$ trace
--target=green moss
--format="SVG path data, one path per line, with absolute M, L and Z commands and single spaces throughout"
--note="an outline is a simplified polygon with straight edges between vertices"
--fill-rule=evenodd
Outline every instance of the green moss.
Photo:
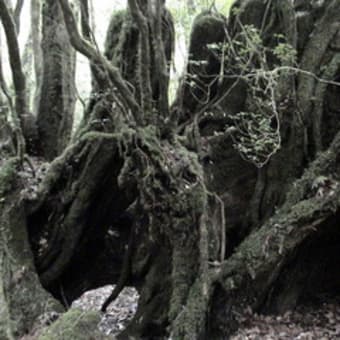
M 283 209 L 289 209 L 290 206 L 304 199 L 307 199 L 315 195 L 313 188 L 317 183 L 314 182 L 320 177 L 329 177 L 328 174 L 333 174 L 330 178 L 331 181 L 340 181 L 340 175 L 337 157 L 337 154 L 340 147 L 340 133 L 338 133 L 329 149 L 318 155 L 316 159 L 311 165 L 304 173 L 301 179 L 297 180 L 291 188 L 291 190 L 287 193 L 287 197 L 285 205 L 284 204 Z
M 226 18 L 223 15 L 210 12 L 211 11 L 204 11 L 199 15 L 195 18 L 192 31 L 196 33 L 195 35 L 200 33 L 205 32 L 208 36 L 213 37 L 216 35 L 216 32 L 222 31 L 224 27 Z
M 29 330 L 37 320 L 40 315 L 46 312 L 61 310 L 61 307 L 41 286 L 33 264 L 33 258 L 29 244 L 26 226 L 26 217 L 22 200 L 18 199 L 22 190 L 20 178 L 17 169 L 19 164 L 17 159 L 11 159 L 4 164 L 0 171 L 0 197 L 2 201 L 0 205 L 0 303 L 0 339 L 12 339 L 8 334 L 19 337 Z
M 52 325 L 45 329 L 38 339 L 41 340 L 78 340 L 105 339 L 105 337 L 98 332 L 97 327 L 100 320 L 100 316 L 98 312 L 86 312 L 76 309 L 71 309 L 64 314 L 55 322 Z
M 107 31 L 107 34 L 105 44 L 105 54 L 108 59 L 111 60 L 115 59 L 117 51 L 117 49 L 119 49 L 120 42 L 120 38 L 122 33 L 122 28 L 124 24 L 124 22 L 131 16 L 128 16 L 126 10 L 119 10 L 121 11 L 114 12 L 110 21 L 109 27 Z
M 210 296 L 210 291 L 211 287 L 207 284 L 202 283 L 206 281 L 203 277 L 198 277 L 195 282 L 191 287 L 186 306 L 182 313 L 180 313 L 172 326 L 173 333 L 171 334 L 174 339 L 192 339 L 205 338 L 202 333 L 205 327 L 208 304 Z
M 130 14 L 125 9 L 114 13 L 111 19 L 105 42 L 105 55 L 113 64 L 119 68 L 124 78 L 135 82 L 135 74 L 136 58 L 138 47 L 138 40 L 139 32 L 136 24 L 132 19 Z
M 17 172 L 18 161 L 15 157 L 6 162 L 0 169 L 0 201 L 3 195 L 4 195 L 11 189 L 13 181 Z
M 122 178 L 129 178 L 129 173 L 134 172 L 140 194 L 140 202 L 143 207 L 143 214 L 147 216 L 149 222 L 146 226 L 149 239 L 153 242 L 166 238 L 166 244 L 171 245 L 171 296 L 168 314 L 169 319 L 173 321 L 181 311 L 186 302 L 188 295 L 196 277 L 200 275 L 200 264 L 201 252 L 208 252 L 200 248 L 200 218 L 206 212 L 207 198 L 207 192 L 204 184 L 203 171 L 196 154 L 189 151 L 176 140 L 171 142 L 160 140 L 158 129 L 153 126 L 137 129 L 135 135 L 129 134 L 121 136 L 126 165 L 120 175 L 120 183 L 124 185 Z

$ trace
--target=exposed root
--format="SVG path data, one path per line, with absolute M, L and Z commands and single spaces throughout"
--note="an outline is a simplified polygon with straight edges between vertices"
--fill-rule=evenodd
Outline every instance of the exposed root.
M 112 292 L 108 298 L 106 299 L 101 308 L 101 312 L 106 312 L 108 306 L 118 297 L 121 292 L 125 287 L 130 274 L 131 266 L 131 262 L 133 251 L 134 233 L 134 229 L 132 228 L 131 232 L 130 230 L 130 235 L 129 240 L 123 261 L 121 273 L 118 281 Z

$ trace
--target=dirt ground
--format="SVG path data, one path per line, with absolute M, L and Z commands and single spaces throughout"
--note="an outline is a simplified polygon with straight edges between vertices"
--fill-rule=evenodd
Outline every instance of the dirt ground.
M 314 301 L 307 304 L 299 306 L 296 310 L 287 312 L 283 315 L 260 315 L 253 313 L 250 309 L 246 309 L 242 315 L 238 315 L 241 326 L 237 332 L 232 336 L 231 340 L 283 340 L 287 339 L 292 340 L 340 340 L 340 297 L 336 298 L 332 298 L 328 297 L 318 301 Z M 125 288 L 118 298 L 109 307 L 107 311 L 102 317 L 99 327 L 102 332 L 113 337 L 121 331 L 133 316 L 137 308 L 138 298 L 138 293 L 132 288 Z M 86 310 L 99 310 L 106 297 L 110 295 L 112 288 L 110 285 L 105 287 L 85 293 L 82 297 L 73 303 L 72 307 L 76 307 Z

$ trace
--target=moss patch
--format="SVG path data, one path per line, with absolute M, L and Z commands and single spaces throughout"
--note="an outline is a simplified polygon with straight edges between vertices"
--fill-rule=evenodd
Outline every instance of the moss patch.
M 108 338 L 98 332 L 97 326 L 100 320 L 100 316 L 98 312 L 86 312 L 76 309 L 71 309 L 64 314 L 55 322 L 52 325 L 45 329 L 38 339 L 41 340 L 90 340 L 105 339 Z
M 5 163 L 0 169 L 0 201 L 2 197 L 2 196 L 6 194 L 11 188 L 13 180 L 17 171 L 18 161 L 17 159 L 13 158 Z

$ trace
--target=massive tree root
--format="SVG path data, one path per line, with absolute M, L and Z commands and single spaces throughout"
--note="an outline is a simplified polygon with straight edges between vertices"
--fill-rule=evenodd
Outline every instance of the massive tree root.
M 59 158 L 52 163 L 35 201 L 30 201 L 29 208 L 28 225 L 32 245 L 36 255 L 36 264 L 43 284 L 51 289 L 58 296 L 63 293 L 68 298 L 73 299 L 75 294 L 67 291 L 71 288 L 63 285 L 63 277 L 71 278 L 74 271 L 84 269 L 89 265 L 94 264 L 103 254 L 105 247 L 105 236 L 114 221 L 129 207 L 131 200 L 118 186 L 117 178 L 123 165 L 123 159 L 119 152 L 122 137 L 117 135 L 91 133 L 83 136 L 81 140 L 70 148 Z M 78 285 L 83 286 L 82 291 L 88 290 L 91 286 L 91 272 L 88 280 L 73 281 L 74 289 L 79 289 Z M 129 234 L 125 230 L 122 237 Z M 121 245 L 120 249 L 125 246 Z
M 281 297 L 276 290 L 289 275 L 289 267 L 301 246 L 330 233 L 336 233 L 335 225 L 332 221 L 339 212 L 339 156 L 340 136 L 336 138 L 328 151 L 318 157 L 300 180 L 296 182 L 287 199 L 287 203 L 262 227 L 245 239 L 230 258 L 218 265 L 213 262 L 208 250 L 210 224 L 207 209 L 208 193 L 202 181 L 202 173 L 194 155 L 177 143 L 175 148 L 167 142 L 159 144 L 152 130 L 147 129 L 131 134 L 122 145 L 125 165 L 120 167 L 119 186 L 134 185 L 139 195 L 134 212 L 140 222 L 131 225 L 130 233 L 134 233 L 130 263 L 129 276 L 126 282 L 140 288 L 141 298 L 137 314 L 125 333 L 137 336 L 161 336 L 168 324 L 170 334 L 177 339 L 203 338 L 209 334 L 224 336 L 236 327 L 234 316 L 249 304 L 255 309 L 276 306 L 281 311 L 294 305 L 301 296 L 303 287 L 298 286 L 282 292 Z M 117 136 L 98 133 L 85 138 L 99 139 L 104 144 L 117 143 Z M 72 295 L 68 293 L 69 276 L 64 275 L 65 296 Z M 77 268 L 77 255 L 69 259 L 72 268 Z M 115 263 L 122 267 L 122 257 Z M 90 287 L 78 289 L 77 294 Z M 211 325 L 208 334 L 206 324 Z M 123 232 L 113 226 L 117 233 Z M 75 253 L 82 251 L 78 248 Z
M 129 130 L 120 134 L 91 133 L 84 135 L 81 141 L 69 149 L 58 159 L 52 163 L 35 201 L 29 203 L 28 225 L 41 281 L 59 299 L 69 302 L 86 290 L 105 283 L 118 282 L 120 270 L 129 273 L 124 281 L 141 289 L 141 299 L 136 317 L 130 328 L 132 333 L 148 335 L 151 325 L 159 324 L 153 331 L 158 336 L 164 332 L 164 327 L 169 323 L 176 323 L 192 290 L 207 294 L 208 285 L 207 266 L 209 256 L 207 191 L 204 184 L 203 172 L 195 154 L 189 151 L 177 141 L 159 143 L 156 129 L 146 128 L 135 131 Z M 116 243 L 105 243 L 109 229 L 117 236 L 115 242 L 128 245 L 129 262 L 123 261 L 123 254 L 111 249 L 111 257 L 107 261 L 112 261 L 110 275 L 103 273 L 95 278 L 85 272 L 86 267 L 96 264 L 105 269 L 101 248 Z M 129 225 L 111 225 L 128 211 L 133 214 L 134 223 Z M 132 198 L 124 197 L 124 190 L 129 190 Z M 140 313 L 143 317 L 143 323 L 138 320 Z M 117 272 L 112 276 L 113 266 Z M 158 294 L 162 303 L 158 302 Z M 79 274 L 84 269 L 84 275 Z

